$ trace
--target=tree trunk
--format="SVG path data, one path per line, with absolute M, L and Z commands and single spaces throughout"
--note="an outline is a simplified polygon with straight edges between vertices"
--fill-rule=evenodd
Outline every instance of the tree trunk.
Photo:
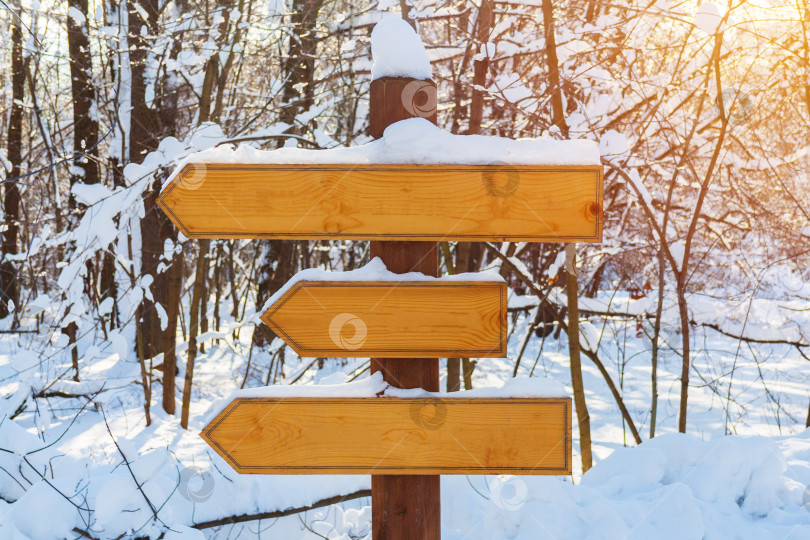
M 158 113 L 146 104 L 146 65 L 149 43 L 148 35 L 155 35 L 158 16 L 157 0 L 143 0 L 137 5 L 128 2 L 128 40 L 131 77 L 130 150 L 129 162 L 141 163 L 148 152 L 155 150 L 160 138 Z M 161 284 L 157 269 L 159 258 L 163 251 L 166 232 L 161 230 L 160 222 L 161 218 L 156 202 L 162 181 L 157 179 L 144 193 L 144 216 L 140 219 L 141 237 L 141 275 L 151 275 L 153 279 L 151 288 L 154 301 L 144 298 L 139 306 L 136 318 L 136 330 L 140 335 L 140 353 L 150 358 L 163 351 L 162 337 L 155 302 L 160 302 L 166 289 Z
M 315 62 L 317 47 L 317 37 L 315 30 L 318 16 L 324 0 L 294 0 L 291 21 L 291 29 L 292 35 L 289 41 L 288 55 L 283 63 L 283 72 L 287 78 L 282 95 L 283 101 L 279 121 L 293 125 L 298 114 L 307 111 L 312 105 L 314 88 L 313 83 Z M 300 133 L 294 125 L 290 133 Z
M 581 366 L 578 297 L 578 278 L 576 272 L 576 254 L 575 243 L 566 245 L 566 271 L 567 279 L 568 329 L 571 377 L 580 438 L 580 450 L 582 462 L 582 473 L 587 472 L 592 466 L 592 453 L 589 415 L 585 397 Z
M 264 251 L 262 258 L 262 266 L 259 270 L 257 280 L 257 309 L 261 309 L 267 300 L 292 277 L 295 262 L 293 256 L 295 242 L 286 240 L 271 240 L 265 242 Z M 266 325 L 260 324 L 254 330 L 252 341 L 253 346 L 260 347 L 270 346 L 276 334 Z
M 118 285 L 116 281 L 116 241 L 113 241 L 104 254 L 99 285 L 100 300 L 111 298 L 113 302 L 112 309 L 109 315 L 109 328 L 119 327 L 120 321 L 118 301 Z M 119 123 L 115 129 L 121 140 L 120 146 L 111 144 L 108 150 L 107 166 L 111 174 L 112 183 L 113 187 L 122 187 L 126 185 L 123 170 L 127 157 L 126 152 L 127 135 Z M 107 38 L 108 66 L 112 85 L 115 89 L 116 97 L 115 107 L 120 107 L 120 100 L 121 84 L 119 47 L 122 45 L 117 36 Z M 121 6 L 116 2 L 112 2 L 107 7 L 107 24 L 111 27 L 118 28 L 122 27 L 121 14 Z M 118 225 L 120 217 L 116 217 L 114 222 Z
M 167 336 L 176 336 L 183 280 L 183 256 L 182 251 L 175 253 L 172 263 L 168 270 L 168 290 L 167 315 L 168 323 L 166 331 Z M 163 391 L 162 402 L 165 412 L 173 415 L 175 411 L 175 381 L 177 369 L 176 345 L 176 339 L 166 339 L 164 343 L 163 378 Z
M 447 358 L 447 367 L 446 390 L 448 392 L 460 391 L 461 363 L 461 358 Z
M 477 43 L 481 48 L 480 52 L 484 53 L 482 59 L 474 61 L 474 68 L 472 98 L 470 106 L 470 116 L 468 134 L 479 134 L 482 125 L 485 91 L 479 89 L 485 87 L 489 68 L 489 57 L 487 51 L 487 46 L 493 26 L 493 0 L 482 0 L 478 13 L 476 39 Z
M 78 156 L 71 165 L 70 183 L 71 187 L 76 183 L 95 184 L 99 182 L 98 159 L 98 151 L 97 147 L 99 132 L 95 95 L 92 78 L 92 70 L 88 34 L 88 0 L 68 0 L 69 12 L 75 15 L 67 17 L 67 33 L 71 80 L 74 129 L 74 156 Z M 69 203 L 71 209 L 76 207 L 75 198 L 71 192 Z
M 567 137 L 567 127 L 565 119 L 565 114 L 562 97 L 562 91 L 558 60 L 556 52 L 556 44 L 555 29 L 552 0 L 543 0 L 542 5 L 545 39 L 545 47 L 549 81 L 548 87 L 551 92 L 552 101 L 552 123 Z
M 685 433 L 687 428 L 688 390 L 691 362 L 690 351 L 690 336 L 691 332 L 686 295 L 688 272 L 692 242 L 696 233 L 698 222 L 702 214 L 702 210 L 720 155 L 729 126 L 728 117 L 724 110 L 722 99 L 721 68 L 720 61 L 723 38 L 723 32 L 719 31 L 714 37 L 715 43 L 711 59 L 714 68 L 715 86 L 720 111 L 721 127 L 719 135 L 704 178 L 701 184 L 684 242 L 683 256 L 680 270 L 675 268 L 677 276 L 676 289 L 680 319 L 682 343 L 682 364 L 680 398 L 678 424 L 679 432 Z
M 20 306 L 20 287 L 15 263 L 6 258 L 18 253 L 18 246 L 20 203 L 20 193 L 17 181 L 20 172 L 22 145 L 22 124 L 25 72 L 22 51 L 22 35 L 20 19 L 21 11 L 16 3 L 11 17 L 11 43 L 12 51 L 11 66 L 12 100 L 8 131 L 8 148 L 7 157 L 12 167 L 5 179 L 3 194 L 4 223 L 5 229 L 2 234 L 2 261 L 0 265 L 0 318 L 4 318 L 12 313 L 12 306 Z
M 689 372 L 691 364 L 690 359 L 690 328 L 688 316 L 688 306 L 685 296 L 684 285 L 679 281 L 676 287 L 680 320 L 682 348 L 682 363 L 678 427 L 679 432 L 686 433 L 687 408 L 689 377 Z M 685 274 L 685 268 L 680 271 Z
M 661 323 L 663 308 L 665 281 L 665 260 L 663 250 L 663 246 L 660 245 L 658 255 L 659 262 L 658 269 L 658 298 L 655 317 L 651 347 L 651 409 L 649 433 L 650 439 L 654 438 L 656 429 L 658 404 L 658 372 L 659 350 L 658 342 L 660 337 Z
M 147 153 L 156 149 L 161 139 L 176 133 L 178 110 L 179 105 L 176 85 L 171 78 L 166 76 L 165 69 L 155 75 L 153 104 L 149 106 L 146 101 L 146 62 L 152 36 L 158 35 L 159 5 L 158 0 L 144 0 L 139 3 L 140 10 L 128 3 L 129 49 L 131 77 L 131 100 L 129 150 L 131 163 L 141 163 Z M 139 306 L 136 328 L 142 335 L 142 348 L 148 359 L 175 347 L 175 334 L 170 327 L 176 327 L 176 321 L 168 321 L 163 328 L 155 304 L 163 306 L 167 313 L 175 313 L 168 297 L 179 298 L 170 288 L 170 273 L 177 269 L 158 270 L 166 241 L 177 242 L 177 231 L 166 215 L 157 206 L 157 200 L 164 179 L 156 174 L 154 182 L 144 193 L 144 215 L 140 221 L 141 235 L 141 274 L 153 276 L 151 291 L 154 302 L 144 298 Z M 175 58 L 181 50 L 181 45 L 178 41 L 170 52 L 170 57 Z M 175 256 L 172 265 L 179 264 Z M 170 369 L 164 361 L 164 369 Z
M 282 67 L 286 78 L 282 95 L 283 102 L 279 120 L 292 126 L 286 133 L 301 134 L 305 131 L 295 124 L 296 117 L 311 108 L 314 88 L 312 84 L 317 50 L 317 37 L 315 31 L 318 15 L 324 0 L 295 0 L 293 6 L 288 53 Z M 294 248 L 294 241 L 286 240 L 266 241 L 257 281 L 257 308 L 261 308 L 267 299 L 291 277 L 295 268 L 294 261 L 290 261 Z M 276 336 L 267 325 L 260 324 L 255 328 L 252 342 L 254 346 L 262 347 L 270 344 Z
M 590 423 L 584 391 L 581 366 L 578 298 L 578 278 L 576 272 L 576 244 L 567 244 L 566 249 L 566 286 L 567 298 L 569 351 L 571 376 L 580 437 L 580 449 L 583 473 L 592 468 L 592 457 Z M 552 123 L 567 137 L 567 125 L 565 120 L 556 47 L 552 0 L 543 0 L 542 6 L 546 47 L 546 55 L 552 103 Z
M 163 336 L 164 357 L 163 372 L 164 385 L 163 390 L 163 406 L 167 413 L 175 414 L 175 379 L 177 367 L 175 350 L 177 323 L 180 314 L 183 270 L 183 255 L 181 249 L 174 257 L 166 275 L 160 282 L 165 286 L 168 324 Z M 188 425 L 188 409 L 190 402 L 190 393 L 193 381 L 193 369 L 197 351 L 198 328 L 203 335 L 208 329 L 207 308 L 207 286 L 210 240 L 199 241 L 197 272 L 204 268 L 202 276 L 195 274 L 190 313 L 188 358 L 182 399 L 181 424 L 186 429 Z M 210 121 L 212 95 L 225 73 L 221 72 L 219 66 L 219 54 L 214 53 L 206 64 L 203 86 L 199 104 L 198 125 Z M 163 124 L 174 129 L 178 110 L 177 88 L 165 88 L 167 106 L 162 109 Z M 219 43 L 226 41 L 230 12 L 224 8 L 222 21 L 219 26 Z M 173 241 L 177 242 L 177 233 L 163 214 L 160 227 L 167 227 Z M 178 46 L 171 52 L 175 58 L 180 51 L 179 41 Z M 220 1 L 217 6 L 221 9 L 225 3 Z M 204 344 L 201 343 L 199 349 L 204 353 Z
M 198 330 L 200 306 L 203 301 L 202 295 L 203 291 L 203 282 L 206 278 L 208 269 L 208 258 L 204 255 L 208 250 L 210 240 L 199 240 L 199 255 L 197 261 L 190 313 L 188 353 L 182 400 L 181 425 L 184 429 L 188 429 L 188 424 L 190 405 L 190 397 L 192 386 L 194 364 L 197 352 L 196 342 L 198 334 Z
M 474 40 L 468 40 L 460 65 L 457 70 L 451 60 L 451 66 L 454 72 L 453 85 L 453 98 L 452 119 L 450 126 L 450 132 L 456 135 L 459 131 L 462 118 L 467 114 L 467 108 L 463 103 L 466 97 L 466 90 L 461 78 L 466 75 L 470 60 L 473 56 L 474 48 Z M 458 27 L 464 32 L 468 31 L 469 19 L 469 10 L 465 10 L 458 16 Z
M 202 287 L 201 296 L 199 320 L 200 334 L 204 334 L 208 332 L 209 328 L 207 313 L 207 302 L 210 297 L 210 293 L 208 285 L 208 270 L 203 278 L 201 286 Z M 210 266 L 210 242 L 206 247 L 205 254 L 201 253 L 200 255 L 206 258 L 205 268 L 208 269 Z M 200 353 L 205 353 L 205 343 L 203 339 L 199 346 Z
M 468 358 L 462 358 L 462 373 L 464 384 L 465 390 L 469 390 L 473 389 L 472 377 L 476 366 L 477 362 Z
M 214 309 L 213 313 L 214 319 L 214 331 L 219 333 L 221 324 L 220 307 L 222 292 L 221 274 L 222 254 L 223 253 L 222 242 L 217 242 L 216 247 L 216 256 L 214 260 L 213 283 L 215 300 L 214 301 Z M 215 343 L 219 343 L 218 339 Z
M 483 116 L 485 93 L 481 88 L 486 86 L 489 67 L 489 57 L 487 51 L 487 46 L 494 23 L 493 10 L 494 0 L 482 0 L 478 13 L 476 33 L 476 41 L 484 54 L 482 58 L 473 62 L 473 86 L 468 130 L 468 134 L 480 134 Z M 480 253 L 480 245 L 473 248 L 471 243 L 465 242 L 458 242 L 455 270 L 459 273 L 478 270 L 470 264 L 470 257 L 473 252 Z M 468 358 L 461 358 L 461 373 L 466 391 L 472 389 L 472 376 L 477 363 Z
M 96 103 L 91 71 L 92 65 L 89 46 L 87 17 L 88 13 L 88 0 L 68 0 L 67 34 L 71 82 L 73 114 L 73 159 L 70 166 L 70 176 L 69 180 L 71 188 L 77 183 L 95 184 L 99 182 L 97 145 L 99 136 Z M 93 282 L 95 267 L 93 259 L 88 259 L 86 263 L 85 291 L 91 304 L 100 302 L 98 287 Z M 75 346 L 78 329 L 76 322 L 70 322 L 65 330 L 72 348 L 71 354 L 75 372 L 73 380 L 79 381 L 78 364 L 78 351 Z M 75 197 L 71 189 L 67 205 L 73 214 L 72 219 L 80 218 L 82 211 L 76 215 L 77 206 Z

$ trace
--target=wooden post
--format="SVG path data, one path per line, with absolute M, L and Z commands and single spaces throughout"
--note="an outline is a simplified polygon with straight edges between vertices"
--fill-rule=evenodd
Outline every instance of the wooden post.
M 372 475 L 372 537 L 376 540 L 440 540 L 440 475 Z M 436 88 L 434 82 L 405 78 L 386 78 L 373 80 L 370 87 L 370 108 L 369 131 L 373 137 L 380 138 L 388 125 L 407 118 L 421 116 L 436 124 Z M 430 276 L 438 276 L 437 242 L 419 242 L 371 241 L 370 257 L 380 257 L 390 271 L 397 273 L 417 271 Z M 371 358 L 371 373 L 382 372 L 385 381 L 398 388 L 422 388 L 429 391 L 439 391 L 439 359 Z

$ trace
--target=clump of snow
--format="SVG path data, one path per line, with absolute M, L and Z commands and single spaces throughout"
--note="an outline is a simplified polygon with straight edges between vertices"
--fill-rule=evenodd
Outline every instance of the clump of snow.
M 660 537 L 657 533 L 664 524 L 672 524 L 676 529 L 669 529 L 672 538 L 722 538 L 747 537 L 757 528 L 754 521 L 772 517 L 773 522 L 788 524 L 784 510 L 799 509 L 803 487 L 784 476 L 787 469 L 784 457 L 774 442 L 763 438 L 724 437 L 709 443 L 681 434 L 667 434 L 648 441 L 636 449 L 620 448 L 582 477 L 582 487 L 614 501 L 627 523 L 638 523 L 642 530 L 634 531 L 633 538 Z M 634 509 L 649 505 L 650 500 L 667 500 L 666 504 L 650 509 L 651 515 L 639 523 L 634 518 Z M 806 528 L 809 518 L 802 520 Z
M 0 448 L 4 449 L 0 453 L 0 470 L 17 472 L 33 480 L 38 476 L 22 457 L 27 455 L 42 447 L 41 441 L 21 427 L 7 416 L 10 411 L 5 409 L 3 417 L 0 417 Z M 0 484 L 0 499 L 13 500 L 20 498 L 26 493 L 26 486 L 13 482 L 13 475 L 11 480 L 3 480 Z M 42 464 L 41 460 L 28 457 L 29 461 L 37 468 Z M 49 454 L 43 457 L 46 460 L 53 455 Z
M 74 25 L 79 26 L 83 26 L 86 22 L 86 18 L 84 14 L 77 8 L 73 6 L 70 6 L 67 13 L 69 18 L 71 19 Z
M 383 137 L 364 145 L 318 150 L 285 147 L 274 150 L 259 150 L 245 144 L 235 147 L 224 145 L 191 154 L 179 162 L 173 173 L 164 184 L 164 189 L 186 164 L 216 163 L 221 164 L 451 164 L 486 165 L 597 165 L 601 163 L 599 149 L 595 142 L 583 139 L 569 140 L 559 140 L 548 137 L 516 140 L 501 137 L 477 135 L 458 135 L 445 131 L 423 118 L 411 118 L 393 124 L 384 131 Z
M 384 18 L 374 26 L 371 36 L 371 42 L 372 54 L 374 62 L 372 66 L 372 80 L 384 77 L 410 77 L 418 79 L 430 79 L 432 75 L 432 69 L 423 43 L 411 25 L 400 17 L 390 16 Z
M 364 266 L 351 271 L 337 272 L 314 268 L 306 269 L 297 273 L 270 297 L 258 313 L 264 313 L 289 290 L 297 283 L 301 281 L 342 281 L 359 282 L 364 281 L 407 282 L 420 281 L 430 282 L 443 281 L 449 282 L 470 281 L 483 281 L 504 282 L 503 277 L 494 271 L 472 272 L 444 276 L 439 278 L 416 272 L 400 274 L 389 271 L 380 257 L 375 257 Z
M 166 533 L 162 540 L 205 540 L 205 536 L 202 531 L 181 525 L 173 525 Z
M 477 398 L 531 398 L 554 397 L 570 397 L 563 385 L 557 381 L 552 379 L 539 377 L 521 377 L 508 379 L 499 387 L 482 387 L 469 390 L 453 392 L 428 392 L 420 388 L 412 389 L 402 389 L 390 386 L 384 391 L 384 396 L 404 398 L 427 398 L 454 399 Z
M 79 382 L 61 379 L 56 381 L 50 386 L 49 390 L 53 392 L 61 392 L 74 395 L 91 395 L 99 393 L 104 388 L 106 381 L 102 380 L 83 380 Z M 89 355 L 85 354 L 84 361 L 90 361 Z
M 630 151 L 630 145 L 626 137 L 622 134 L 614 130 L 609 130 L 604 133 L 600 139 L 599 146 L 600 152 L 602 155 L 618 157 L 626 157 Z
M 784 452 L 773 442 L 763 438 L 725 437 L 706 443 L 684 434 L 665 434 L 632 448 L 620 448 L 586 473 L 578 486 L 552 477 L 511 476 L 491 477 L 464 477 L 450 476 L 442 478 L 443 500 L 443 538 L 474 539 L 509 538 L 523 540 L 542 538 L 568 538 L 692 540 L 763 539 L 797 539 L 810 537 L 810 513 L 801 505 L 804 486 L 786 474 Z M 801 448 L 805 457 L 808 450 L 805 435 L 787 440 Z
M 33 369 L 40 365 L 40 356 L 34 351 L 26 350 L 22 350 L 17 352 L 11 359 L 10 366 L 11 364 L 12 369 L 19 373 Z
M 130 531 L 139 530 L 144 524 L 149 522 L 151 510 L 145 502 L 144 495 L 153 501 L 167 501 L 176 486 L 176 472 L 172 470 L 176 462 L 167 448 L 160 448 L 141 454 L 131 440 L 120 438 L 118 443 L 129 464 L 129 468 L 120 468 L 99 481 L 97 491 L 91 490 L 91 494 L 95 500 L 95 515 L 99 525 L 108 531 Z M 171 517 L 171 513 L 167 511 L 160 516 L 165 520 Z M 133 482 L 133 477 L 139 479 L 140 487 Z
M 40 479 L 26 491 L 24 495 L 11 506 L 7 515 L 3 516 L 3 523 L 16 528 L 16 538 L 45 540 L 63 538 L 71 538 L 77 536 L 71 531 L 78 523 L 78 514 L 75 506 L 64 497 L 53 484 Z M 10 530 L 6 532 L 11 534 L 3 538 L 15 538 Z
M 77 183 L 72 186 L 71 190 L 77 201 L 82 204 L 89 206 L 96 204 L 102 200 L 108 198 L 112 193 L 108 188 L 101 184 L 89 184 Z
M 725 29 L 725 24 L 721 25 L 724 14 L 715 2 L 705 2 L 698 7 L 695 18 L 695 25 L 707 34 L 712 35 Z
M 639 175 L 637 169 L 632 169 L 628 172 L 628 176 L 640 195 L 642 199 L 649 208 L 652 204 L 652 196 L 648 189 L 647 189 Z
M 391 386 L 383 380 L 382 373 L 377 372 L 364 379 L 342 384 L 292 385 L 275 385 L 242 389 L 233 393 L 227 398 L 217 401 L 208 412 L 205 419 L 206 425 L 233 401 L 238 398 L 266 398 L 315 397 L 319 398 L 350 397 L 355 398 L 366 397 L 428 398 L 451 399 L 476 398 L 526 398 L 549 397 L 568 397 L 569 395 L 562 384 L 552 379 L 538 377 L 509 379 L 499 387 L 484 387 L 471 390 L 455 392 L 429 392 L 421 388 L 409 389 L 402 389 Z
M 374 397 L 378 396 L 404 398 L 427 398 L 452 399 L 477 398 L 522 398 L 545 397 L 568 397 L 565 387 L 557 381 L 540 377 L 524 377 L 509 379 L 500 387 L 480 388 L 458 392 L 429 392 L 420 388 L 395 388 L 383 380 L 382 373 L 377 372 L 364 379 L 342 384 L 288 385 L 262 386 L 238 390 L 229 396 L 214 403 L 205 418 L 205 424 L 209 423 L 233 401 L 238 398 L 269 398 L 312 397 L 323 398 L 346 397 Z
M 47 293 L 40 293 L 36 298 L 29 302 L 26 306 L 26 310 L 28 314 L 32 316 L 40 313 L 46 310 L 51 304 L 51 300 Z
M 597 328 L 591 323 L 587 321 L 581 321 L 579 324 L 580 338 L 581 336 L 580 342 L 581 346 L 586 350 L 593 352 L 597 352 L 601 336 L 601 334 Z
M 685 246 L 683 242 L 677 241 L 669 245 L 669 250 L 676 264 L 679 269 L 683 267 L 685 252 Z
M 367 378 L 347 383 L 337 384 L 302 385 L 274 385 L 241 389 L 233 393 L 228 397 L 213 404 L 206 417 L 205 423 L 209 422 L 235 399 L 240 398 L 269 398 L 307 397 L 330 398 L 339 397 L 343 398 L 350 397 L 374 397 L 385 391 L 388 385 L 383 379 L 382 373 L 377 372 Z

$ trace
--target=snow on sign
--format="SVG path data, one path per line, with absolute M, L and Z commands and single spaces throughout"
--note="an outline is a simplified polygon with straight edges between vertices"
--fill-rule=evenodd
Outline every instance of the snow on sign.
M 381 116 L 400 118 L 417 110 L 401 102 L 409 86 L 401 79 L 388 79 L 394 91 L 386 93 L 386 79 L 376 79 L 373 89 L 382 88 L 383 99 L 393 99 L 394 108 L 372 107 L 371 129 L 382 133 L 380 138 L 362 146 L 321 150 L 291 148 L 263 151 L 243 145 L 235 149 L 219 147 L 196 153 L 181 162 L 162 189 L 158 203 L 184 235 L 191 238 L 258 238 L 303 239 L 601 242 L 602 227 L 602 171 L 598 146 L 592 141 L 543 138 L 514 140 L 500 137 L 452 134 L 437 127 L 424 117 L 408 118 L 386 125 Z M 417 89 L 435 88 L 430 81 L 416 80 Z
M 416 272 L 397 274 L 389 271 L 378 256 L 361 268 L 344 272 L 332 272 L 316 269 L 306 269 L 295 275 L 264 304 L 261 319 L 301 356 L 429 358 L 441 357 L 503 357 L 506 353 L 506 283 L 499 274 L 492 272 L 466 273 L 436 278 Z
M 565 398 L 464 399 L 460 398 L 287 398 L 236 398 L 203 431 L 202 436 L 237 472 L 267 474 L 370 474 L 379 475 L 474 474 L 541 474 L 567 475 L 571 473 L 571 401 Z

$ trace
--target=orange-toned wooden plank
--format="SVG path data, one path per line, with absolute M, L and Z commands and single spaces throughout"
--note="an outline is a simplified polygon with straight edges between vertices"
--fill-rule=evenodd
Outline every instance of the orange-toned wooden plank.
M 571 474 L 571 400 L 566 398 L 441 399 L 361 398 L 286 398 L 282 399 L 240 398 L 235 400 L 204 429 L 201 436 L 240 473 L 293 474 Z
M 301 356 L 430 358 L 435 357 L 504 357 L 506 353 L 506 284 L 498 281 L 390 281 L 368 282 L 334 281 L 299 281 L 262 315 L 261 319 Z
M 409 240 L 497 240 L 560 242 L 601 242 L 602 167 L 598 166 L 549 166 L 379 165 L 279 165 L 189 164 L 174 177 L 159 197 L 159 205 L 188 238 L 247 238 Z

